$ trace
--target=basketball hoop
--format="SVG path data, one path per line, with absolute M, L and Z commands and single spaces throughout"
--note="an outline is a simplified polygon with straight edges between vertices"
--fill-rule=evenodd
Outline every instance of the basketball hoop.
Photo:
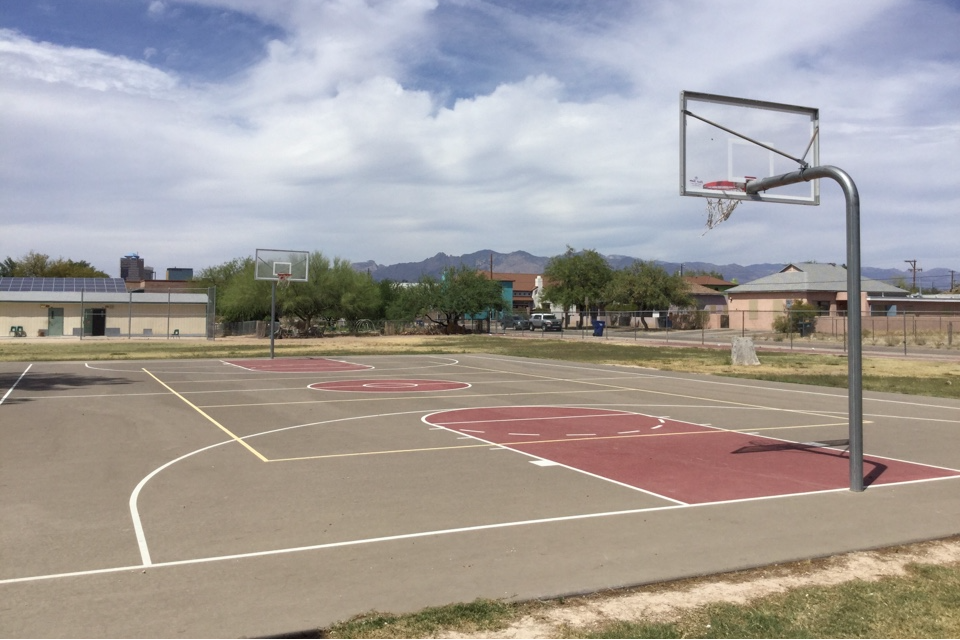
M 290 280 L 292 273 L 277 273 L 277 282 L 278 286 L 285 288 L 290 286 L 291 280 Z
M 725 180 L 709 182 L 703 184 L 702 187 L 704 189 L 720 191 L 736 191 L 745 192 L 745 182 L 737 182 Z M 755 178 L 747 178 L 748 181 Z
M 716 198 L 707 198 L 707 229 L 702 235 L 730 217 L 730 216 L 742 200 L 718 197 Z M 723 180 L 704 183 L 702 188 L 721 192 L 724 196 L 728 192 L 738 192 L 742 193 L 746 191 L 746 182 L 756 178 L 746 177 L 744 182 L 737 182 L 729 180 Z

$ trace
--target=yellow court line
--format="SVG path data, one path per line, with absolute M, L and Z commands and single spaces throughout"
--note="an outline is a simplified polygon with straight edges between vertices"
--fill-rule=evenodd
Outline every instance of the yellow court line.
M 173 394 L 225 433 L 232 439 L 240 444 L 252 453 L 263 462 L 268 462 L 269 460 L 241 438 L 236 435 L 198 407 L 185 398 L 185 397 L 173 389 L 148 370 L 144 368 L 142 370 Z

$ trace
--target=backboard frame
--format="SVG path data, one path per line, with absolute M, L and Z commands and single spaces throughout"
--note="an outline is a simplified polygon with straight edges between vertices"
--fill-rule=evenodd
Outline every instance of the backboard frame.
M 744 188 L 747 182 L 819 165 L 819 109 L 787 104 L 682 90 L 680 97 L 680 195 L 687 196 L 812 205 L 819 205 L 820 195 L 819 180 L 788 185 L 775 191 L 749 192 Z M 738 188 L 723 190 L 705 188 L 705 184 L 734 182 Z
M 290 274 L 286 280 L 290 282 L 308 282 L 310 255 L 308 251 L 265 249 L 257 249 L 255 257 L 255 279 L 276 282 L 280 281 L 280 274 Z

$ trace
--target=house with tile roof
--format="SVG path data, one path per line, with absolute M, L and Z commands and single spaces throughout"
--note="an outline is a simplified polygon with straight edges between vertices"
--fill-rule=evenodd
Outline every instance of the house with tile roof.
M 491 272 L 480 272 L 494 280 L 500 281 L 506 291 L 509 286 L 511 291 L 512 309 L 513 313 L 527 316 L 543 302 L 538 296 L 539 290 L 542 286 L 542 276 L 537 274 L 530 274 Z M 560 308 L 553 308 L 552 310 L 560 312 Z M 538 287 L 538 278 L 541 285 Z
M 684 276 L 689 283 L 697 285 L 720 292 L 725 291 L 737 285 L 735 282 L 731 282 L 711 275 L 698 275 L 694 276 Z
M 770 330 L 776 318 L 783 315 L 797 300 L 816 306 L 822 316 L 845 317 L 848 308 L 847 285 L 847 271 L 845 267 L 830 263 L 815 263 L 805 262 L 788 265 L 776 273 L 726 290 L 731 329 Z M 892 285 L 865 277 L 861 281 L 861 314 L 869 316 L 877 309 L 887 310 L 890 299 L 905 297 L 908 292 Z
M 701 317 L 706 329 L 717 329 L 722 328 L 724 319 L 727 313 L 727 299 L 723 292 L 700 283 L 701 278 L 711 278 L 720 282 L 724 281 L 708 276 L 683 277 L 689 288 L 688 292 L 694 301 L 694 305 L 697 310 L 707 312 Z M 670 314 L 682 315 L 683 310 L 671 308 Z M 732 283 L 725 283 L 731 287 L 735 285 Z

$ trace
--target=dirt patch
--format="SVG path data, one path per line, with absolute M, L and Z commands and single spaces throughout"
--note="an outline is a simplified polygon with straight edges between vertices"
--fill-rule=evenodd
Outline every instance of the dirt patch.
M 536 614 L 527 616 L 499 631 L 472 633 L 467 636 L 448 632 L 436 636 L 454 638 L 563 638 L 565 628 L 582 628 L 619 620 L 653 622 L 668 622 L 674 620 L 682 613 L 708 604 L 721 602 L 743 604 L 759 598 L 809 586 L 830 586 L 853 580 L 877 580 L 883 577 L 903 575 L 908 564 L 915 563 L 943 565 L 960 563 L 960 537 L 880 550 L 851 553 L 824 559 L 793 563 L 716 576 L 567 599 L 560 602 L 545 602 Z

